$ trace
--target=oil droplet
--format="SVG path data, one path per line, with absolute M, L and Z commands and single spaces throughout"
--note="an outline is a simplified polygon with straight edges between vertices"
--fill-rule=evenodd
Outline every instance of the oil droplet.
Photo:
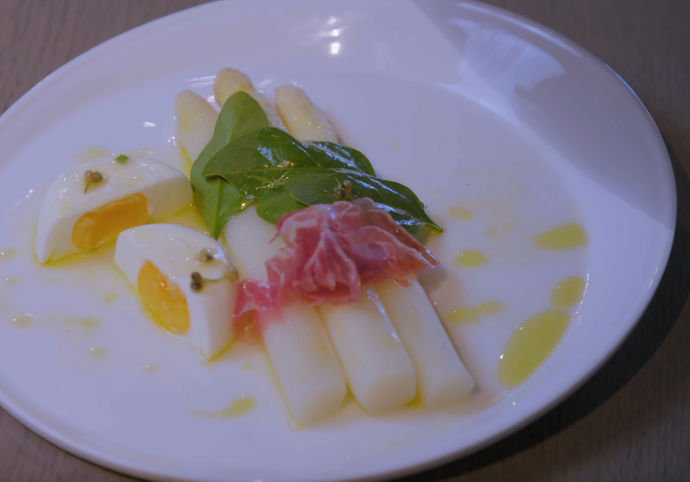
M 183 160 L 184 168 L 184 172 L 187 177 L 191 176 L 190 175 L 192 165 L 192 161 L 186 151 L 184 147 L 180 145 L 180 154 Z
M 221 419 L 227 419 L 240 417 L 250 411 L 255 405 L 253 398 L 242 396 L 233 401 L 226 409 L 220 412 L 209 412 L 194 410 L 188 410 L 191 414 L 206 418 Z
M 569 223 L 564 225 L 556 227 L 537 236 L 534 241 L 536 246 L 543 249 L 552 250 L 569 250 L 587 244 L 587 239 L 585 231 L 578 223 Z
M 498 370 L 499 379 L 505 386 L 514 387 L 525 381 L 549 355 L 558 343 L 569 324 L 570 318 L 568 314 L 562 311 L 552 309 L 537 314 L 527 320 L 514 331 L 509 340 L 499 363 Z
M 118 299 L 119 297 L 118 293 L 113 292 L 109 292 L 104 295 L 104 304 L 108 304 Z
M 107 355 L 107 351 L 105 348 L 99 347 L 94 347 L 90 349 L 91 356 L 97 359 L 101 359 L 105 357 Z
M 23 328 L 29 326 L 32 320 L 33 316 L 30 314 L 22 314 L 24 315 L 19 315 L 12 320 L 12 325 L 19 328 Z
M 452 310 L 445 318 L 446 320 L 456 324 L 462 324 L 479 323 L 480 320 L 479 311 L 476 307 L 470 306 L 462 306 Z
M 0 308 L 0 312 L 3 314 L 5 314 L 9 313 L 10 310 L 8 306 L 2 306 L 2 308 Z
M 424 407 L 421 400 L 419 396 L 419 394 L 417 394 L 417 396 L 405 405 L 404 408 L 409 409 L 423 409 Z
M 73 324 L 82 328 L 85 335 L 91 334 L 93 330 L 98 326 L 98 318 L 91 316 L 86 317 L 79 318 L 69 317 L 64 317 L 63 320 L 69 323 Z
M 390 449 L 394 449 L 396 447 L 397 443 L 395 441 L 391 441 L 387 444 L 387 448 Z
M 144 368 L 146 371 L 151 373 L 155 372 L 157 368 L 155 364 L 146 364 Z
M 449 211 L 449 215 L 454 218 L 461 220 L 470 220 L 474 218 L 474 214 L 468 210 L 461 206 L 452 206 Z
M 462 324 L 479 323 L 481 320 L 481 316 L 492 316 L 503 312 L 506 308 L 503 304 L 497 301 L 485 301 L 476 306 L 462 306 L 454 309 L 444 318 L 448 321 L 458 324 Z
M 500 313 L 505 311 L 506 307 L 501 303 L 497 301 L 485 301 L 487 302 L 480 303 L 477 308 L 479 314 L 485 316 L 492 316 Z
M 9 248 L 11 249 L 7 249 L 0 251 L 0 260 L 10 260 L 16 257 L 17 253 L 16 249 Z
M 484 231 L 484 234 L 489 237 L 494 237 L 497 235 L 497 231 L 494 229 L 488 229 Z
M 87 146 L 77 151 L 72 154 L 72 160 L 75 162 L 84 162 L 89 160 L 107 156 L 112 154 L 110 150 L 102 146 L 92 145 L 94 146 Z
M 19 281 L 17 277 L 9 276 L 11 277 L 6 277 L 4 281 L 5 281 L 6 284 L 11 285 L 16 285 L 18 282 Z
M 228 351 L 232 345 L 232 341 L 231 341 L 219 350 L 212 356 L 208 358 L 201 350 L 200 354 L 201 358 L 206 360 L 206 364 L 210 366 L 211 363 L 216 361 L 222 358 Z
M 251 370 L 252 368 L 252 364 L 248 362 L 246 362 L 242 364 L 242 369 L 246 371 Z
M 454 262 L 455 266 L 469 267 L 467 268 L 477 267 L 484 264 L 489 263 L 482 253 L 476 250 L 466 250 L 468 251 L 461 252 L 456 258 Z
M 300 431 L 304 429 L 304 425 L 300 423 L 290 419 L 289 426 L 295 430 Z
M 88 259 L 92 260 L 101 259 L 108 257 L 112 260 L 112 256 L 114 249 L 114 241 L 103 243 L 94 249 L 85 251 L 84 250 L 71 253 L 58 258 L 51 258 L 48 264 L 42 265 L 43 269 L 58 270 L 68 267 L 72 267 L 77 264 L 82 263 L 84 259 Z M 72 279 L 79 280 L 80 276 L 76 276 Z
M 582 277 L 574 276 L 565 279 L 558 283 L 551 293 L 550 300 L 553 307 L 559 309 L 566 309 L 575 305 L 581 298 L 585 285 L 585 281 Z
M 438 188 L 434 190 L 434 194 L 438 194 L 437 195 L 442 193 L 442 190 Z
M 56 283 L 58 281 L 57 278 L 52 278 L 52 277 L 50 278 L 45 278 L 43 282 L 45 285 L 52 284 Z
M 192 228 L 205 233 L 208 233 L 202 219 L 195 208 L 191 205 L 187 207 L 165 220 L 167 224 L 174 224 Z

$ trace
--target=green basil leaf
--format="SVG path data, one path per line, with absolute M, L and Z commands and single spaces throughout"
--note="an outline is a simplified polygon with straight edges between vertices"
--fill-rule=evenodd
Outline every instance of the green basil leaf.
M 306 205 L 323 204 L 329 204 L 339 200 L 334 196 L 339 184 L 348 179 L 352 185 L 351 192 L 354 198 L 370 198 L 380 207 L 388 212 L 397 221 L 411 233 L 416 234 L 422 225 L 440 232 L 444 231 L 431 220 L 424 210 L 424 206 L 414 193 L 404 185 L 391 181 L 382 180 L 372 176 L 356 171 L 340 169 L 331 169 L 320 172 L 307 173 L 285 182 L 285 186 L 296 200 Z
M 266 191 L 264 195 L 260 198 L 257 208 L 257 214 L 263 219 L 276 225 L 284 214 L 309 207 L 300 202 L 293 197 L 290 191 L 283 186 L 278 186 L 277 188 Z
M 204 178 L 202 174 L 206 166 L 214 155 L 233 140 L 250 132 L 269 126 L 265 113 L 257 101 L 244 92 L 239 91 L 232 95 L 225 103 L 219 115 L 212 138 L 195 161 L 191 170 L 190 178 L 194 194 L 194 203 L 203 221 L 213 237 L 217 239 L 228 218 L 245 208 L 252 201 L 244 196 L 238 189 L 219 178 Z
M 418 233 L 423 226 L 441 232 L 441 228 L 432 221 L 424 211 L 424 205 L 410 189 L 401 184 L 376 178 L 369 160 L 359 151 L 330 142 L 300 142 L 284 131 L 270 127 L 244 133 L 211 156 L 202 173 L 205 179 L 224 179 L 230 185 L 237 189 L 246 200 L 259 199 L 257 210 L 260 217 L 275 224 L 283 214 L 315 204 L 331 204 L 339 199 L 334 195 L 340 183 L 346 180 L 351 181 L 353 197 L 369 197 L 412 234 Z
M 203 171 L 203 177 L 220 176 L 243 175 L 258 167 L 273 167 L 277 169 L 283 169 L 297 165 L 302 166 L 311 166 L 313 163 L 304 146 L 287 133 L 277 128 L 269 127 L 247 133 L 237 138 L 213 155 Z
M 397 223 L 413 235 L 416 236 L 424 229 L 431 231 L 435 230 L 441 232 L 443 231 L 435 224 L 429 224 L 415 217 L 406 211 L 401 209 L 397 209 L 389 205 L 381 203 L 375 203 L 379 209 L 386 211 Z
M 208 177 L 220 176 L 236 188 L 248 199 L 260 197 L 263 191 L 280 185 L 282 177 L 292 169 L 350 168 L 357 169 L 357 165 L 353 161 L 314 145 L 305 145 L 280 129 L 270 127 L 251 132 L 237 138 L 215 154 L 207 164 L 202 175 Z
M 268 175 L 274 177 L 280 175 L 279 171 L 291 168 L 341 168 L 357 170 L 372 171 L 370 163 L 361 155 L 354 155 L 341 146 L 329 143 L 345 154 L 341 156 L 335 149 L 331 150 L 313 143 L 305 144 L 298 141 L 289 134 L 277 128 L 268 127 L 237 138 L 215 154 L 208 163 L 203 172 L 203 177 L 220 176 L 242 190 L 242 179 L 252 171 L 262 170 Z M 251 183 L 244 191 L 251 192 Z M 277 174 L 268 174 L 272 169 Z
M 308 147 L 313 146 L 325 152 L 326 154 L 348 160 L 352 163 L 352 165 L 356 170 L 360 170 L 370 175 L 375 176 L 375 172 L 370 162 L 363 153 L 355 149 L 331 142 L 323 141 L 310 141 L 305 143 Z

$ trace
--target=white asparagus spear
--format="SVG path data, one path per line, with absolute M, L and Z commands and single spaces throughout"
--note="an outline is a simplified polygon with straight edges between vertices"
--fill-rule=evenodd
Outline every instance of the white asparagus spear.
M 328 305 L 319 307 L 319 311 L 338 355 L 353 395 L 367 412 L 376 415 L 401 408 L 416 396 L 416 379 L 413 366 L 373 286 L 365 286 L 359 303 L 334 306 Z M 318 112 L 303 90 L 290 86 L 283 86 L 276 89 L 276 102 L 291 134 L 300 140 L 314 140 L 312 136 L 319 132 L 318 126 L 328 125 L 321 132 L 332 132 L 333 138 L 337 139 L 334 130 Z
M 338 355 L 353 395 L 366 411 L 375 415 L 401 408 L 414 398 L 416 380 L 413 366 L 373 286 L 364 286 L 359 304 L 331 305 L 319 307 L 319 311 Z M 328 122 L 316 109 L 303 90 L 293 86 L 282 86 L 276 89 L 276 106 L 293 136 L 300 140 L 338 140 L 335 132 Z
M 409 287 L 403 287 L 392 282 L 376 285 L 376 289 L 388 315 L 405 346 L 415 368 L 420 399 L 426 408 L 438 408 L 454 404 L 470 393 L 474 386 L 474 381 L 460 359 L 434 309 L 421 286 L 415 279 Z M 337 138 L 335 131 L 318 112 L 303 90 L 292 86 L 281 86 L 276 89 L 276 107 L 292 135 L 300 140 L 314 140 L 319 131 L 313 126 L 321 126 L 325 120 L 328 128 L 320 132 L 333 132 L 333 137 Z
M 370 285 L 363 286 L 359 303 L 339 305 L 325 305 L 318 308 L 344 370 L 352 393 L 365 410 L 373 415 L 378 415 L 401 408 L 415 397 L 416 389 L 416 380 L 413 366 L 374 288 Z
M 423 288 L 416 279 L 407 286 L 402 286 L 392 281 L 377 284 L 376 288 L 383 304 L 403 342 L 414 365 L 417 376 L 420 401 L 427 408 L 442 408 L 459 402 L 471 392 L 475 384 L 474 380 L 461 361 Z
M 314 105 L 303 89 L 292 85 L 285 85 L 275 88 L 275 109 L 282 119 L 291 135 L 300 140 L 323 141 L 338 142 L 337 134 L 335 130 L 323 114 Z
M 262 334 L 264 344 L 284 396 L 295 421 L 301 424 L 313 423 L 337 412 L 342 405 L 347 390 L 344 377 L 336 355 L 315 309 L 296 305 L 282 310 L 279 314 L 272 314 L 263 319 L 264 327 Z M 279 238 L 273 239 L 276 234 L 276 227 L 261 219 L 256 213 L 256 206 L 252 205 L 228 221 L 223 231 L 236 266 L 243 278 L 252 278 L 258 281 L 267 281 L 267 275 L 264 263 L 286 244 Z
M 192 163 L 199 155 L 211 138 L 213 134 L 215 125 L 218 115 L 214 108 L 202 97 L 199 95 L 187 90 L 179 93 L 176 98 L 174 104 L 175 111 L 178 123 L 178 137 L 181 144 Z
M 217 72 L 214 84 L 214 92 L 215 100 L 221 108 L 225 102 L 230 96 L 238 91 L 243 91 L 252 96 L 263 108 L 268 120 L 270 126 L 282 129 L 287 130 L 280 117 L 271 104 L 262 94 L 255 90 L 249 77 L 237 69 L 225 68 Z

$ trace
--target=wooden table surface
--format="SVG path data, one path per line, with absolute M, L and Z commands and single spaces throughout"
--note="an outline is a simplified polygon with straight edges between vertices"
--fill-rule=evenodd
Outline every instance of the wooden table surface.
M 690 481 L 690 309 L 687 303 L 690 283 L 690 189 L 687 176 L 690 165 L 690 0 L 489 0 L 494 4 L 535 20 L 568 36 L 605 61 L 629 83 L 650 111 L 667 142 L 673 160 L 679 191 L 679 220 L 671 260 L 654 300 L 636 329 L 610 362 L 590 381 L 558 407 L 513 436 L 478 453 L 439 468 L 403 480 L 411 482 L 432 481 L 474 482 L 485 481 Z M 46 75 L 88 49 L 120 33 L 167 14 L 205 2 L 198 0 L 0 0 L 0 111 L 4 111 Z M 0 481 L 76 481 L 127 481 L 135 479 L 103 469 L 60 450 L 28 430 L 0 409 Z

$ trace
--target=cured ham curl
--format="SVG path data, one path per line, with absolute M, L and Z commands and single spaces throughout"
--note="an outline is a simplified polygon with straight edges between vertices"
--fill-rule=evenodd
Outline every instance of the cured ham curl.
M 250 312 L 260 313 L 270 309 L 272 305 L 268 283 L 262 283 L 252 279 L 244 279 L 238 287 L 233 318 L 232 328 L 234 335 L 245 342 L 252 343 L 260 339 L 255 332 L 256 328 L 260 330 L 262 323 L 260 318 L 252 320 Z
M 249 290 L 246 296 L 239 294 L 235 317 L 236 321 L 244 312 L 259 309 L 276 309 L 295 303 L 310 306 L 326 304 L 341 304 L 359 301 L 361 284 L 393 280 L 404 285 L 408 284 L 410 275 L 420 268 L 437 266 L 438 260 L 412 236 L 395 222 L 388 213 L 380 209 L 369 199 L 365 198 L 350 202 L 342 201 L 329 205 L 316 205 L 284 215 L 277 225 L 278 233 L 288 245 L 266 263 L 269 296 L 265 297 L 266 285 L 252 280 L 245 280 L 240 291 Z M 253 295 L 260 292 L 265 295 L 258 297 Z

